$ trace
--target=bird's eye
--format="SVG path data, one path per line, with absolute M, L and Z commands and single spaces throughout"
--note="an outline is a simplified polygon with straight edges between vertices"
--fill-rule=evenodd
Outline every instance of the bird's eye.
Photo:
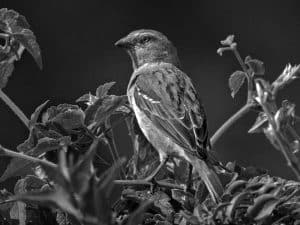
M 144 44 L 150 41 L 152 39 L 149 37 L 143 37 L 140 41 L 141 44 Z

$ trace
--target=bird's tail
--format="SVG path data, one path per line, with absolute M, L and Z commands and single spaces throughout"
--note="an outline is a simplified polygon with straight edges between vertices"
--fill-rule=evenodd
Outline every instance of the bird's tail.
M 220 200 L 220 196 L 223 194 L 224 190 L 220 180 L 213 167 L 209 167 L 209 165 L 204 161 L 200 159 L 194 159 L 192 162 L 193 165 L 196 170 L 206 186 L 212 198 L 215 202 L 219 202 Z

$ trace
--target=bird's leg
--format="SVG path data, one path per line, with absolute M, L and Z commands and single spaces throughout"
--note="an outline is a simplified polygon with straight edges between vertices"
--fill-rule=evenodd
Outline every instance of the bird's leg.
M 166 163 L 168 159 L 168 157 L 161 157 L 160 163 L 159 165 L 150 175 L 143 179 L 143 180 L 152 182 L 154 178 L 160 170 Z M 155 184 L 155 181 L 154 182 Z

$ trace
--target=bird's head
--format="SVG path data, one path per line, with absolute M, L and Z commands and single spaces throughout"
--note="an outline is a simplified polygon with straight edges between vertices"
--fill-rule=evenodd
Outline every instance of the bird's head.
M 179 67 L 179 60 L 177 55 L 177 51 L 173 44 L 170 42 L 166 36 L 159 32 L 154 30 L 143 29 L 141 30 L 137 30 L 130 33 L 126 36 L 115 43 L 115 45 L 124 49 L 127 51 L 131 58 L 134 70 L 138 68 L 146 63 L 161 62 L 165 62 L 170 63 L 178 67 Z

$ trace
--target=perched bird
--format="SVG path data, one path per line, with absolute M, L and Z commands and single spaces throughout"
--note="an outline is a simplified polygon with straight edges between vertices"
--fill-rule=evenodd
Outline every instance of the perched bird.
M 216 162 L 210 155 L 207 149 L 209 144 L 207 124 L 205 111 L 193 85 L 190 78 L 182 71 L 177 54 L 177 50 L 167 37 L 158 31 L 142 29 L 134 31 L 118 41 L 115 45 L 126 50 L 131 58 L 134 71 L 129 82 L 127 92 L 128 97 L 140 127 L 145 136 L 158 152 L 160 159 L 160 164 L 146 180 L 152 179 L 166 162 L 169 156 L 173 156 L 180 157 L 186 160 L 194 167 L 205 184 L 210 194 L 215 201 L 219 200 L 220 196 L 223 192 L 223 187 L 215 171 Z

